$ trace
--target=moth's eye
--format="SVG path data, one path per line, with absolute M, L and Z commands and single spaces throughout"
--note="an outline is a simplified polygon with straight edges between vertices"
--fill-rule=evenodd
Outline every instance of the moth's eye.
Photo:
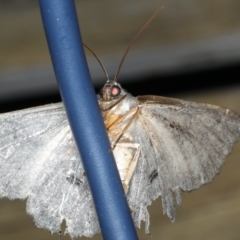
M 121 89 L 117 86 L 113 86 L 111 90 L 111 95 L 112 97 L 116 97 L 121 93 Z

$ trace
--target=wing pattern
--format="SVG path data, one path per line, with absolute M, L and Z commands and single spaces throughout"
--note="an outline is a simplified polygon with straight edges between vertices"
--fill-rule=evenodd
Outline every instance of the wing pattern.
M 134 142 L 140 143 L 141 149 L 141 155 L 137 167 L 133 176 L 128 197 L 130 206 L 133 210 L 135 224 L 140 227 L 141 220 L 146 221 L 146 230 L 148 230 L 149 224 L 149 218 L 147 210 L 147 206 L 161 194 L 163 210 L 173 222 L 176 214 L 176 205 L 181 206 L 181 191 L 190 191 L 196 189 L 205 184 L 210 182 L 218 174 L 226 156 L 231 152 L 233 145 L 240 139 L 240 116 L 232 111 L 208 104 L 202 104 L 160 97 L 154 97 L 154 101 L 147 101 L 142 97 L 138 97 L 139 103 L 139 115 L 129 130 Z
M 44 228 L 48 229 L 52 232 L 60 232 L 62 220 L 65 219 L 68 226 L 66 230 L 72 237 L 82 236 L 82 235 L 90 237 L 100 231 L 87 180 L 75 144 L 66 116 L 65 110 L 62 104 L 54 104 L 0 115 L 0 197 L 7 197 L 11 199 L 19 198 L 23 199 L 27 198 L 27 212 L 33 216 L 36 225 L 40 228 Z

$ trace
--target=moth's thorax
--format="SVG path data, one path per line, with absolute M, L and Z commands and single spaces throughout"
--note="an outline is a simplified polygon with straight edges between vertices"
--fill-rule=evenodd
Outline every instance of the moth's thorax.
M 132 97 L 130 94 L 126 96 L 124 100 L 115 105 L 115 100 L 113 101 L 112 99 L 111 103 L 107 102 L 104 102 L 100 103 L 101 113 L 102 111 L 102 116 L 104 117 L 104 121 L 107 128 L 114 122 L 126 114 L 130 111 L 137 106 L 137 102 L 135 97 Z M 102 109 L 106 109 L 107 107 L 107 110 L 102 110 Z
M 109 110 L 106 111 L 109 111 L 110 109 L 113 114 L 121 115 L 125 114 L 133 108 L 137 106 L 137 102 L 136 98 L 132 96 L 129 94 L 127 94 L 124 99 L 120 102 L 116 104 L 115 105 L 116 101 L 117 100 L 113 100 L 108 102 L 103 102 L 99 105 L 103 107 L 103 108 L 111 106 Z

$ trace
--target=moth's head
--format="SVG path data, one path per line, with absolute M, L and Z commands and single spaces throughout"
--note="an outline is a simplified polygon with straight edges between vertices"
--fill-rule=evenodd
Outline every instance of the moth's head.
M 100 98 L 104 101 L 109 101 L 118 99 L 125 95 L 126 95 L 126 93 L 122 88 L 117 82 L 108 80 L 103 87 L 100 92 Z

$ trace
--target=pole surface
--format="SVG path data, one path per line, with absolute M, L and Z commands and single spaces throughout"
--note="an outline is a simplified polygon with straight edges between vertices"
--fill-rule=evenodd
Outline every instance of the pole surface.
M 108 138 L 91 81 L 89 72 L 85 57 L 80 34 L 75 6 L 73 0 L 39 0 L 42 18 L 49 48 L 55 73 L 60 91 L 66 110 L 69 121 L 88 179 L 98 217 L 103 237 L 106 240 L 133 240 L 138 239 L 135 228 L 129 209 L 114 159 L 112 153 L 109 153 L 110 146 Z

